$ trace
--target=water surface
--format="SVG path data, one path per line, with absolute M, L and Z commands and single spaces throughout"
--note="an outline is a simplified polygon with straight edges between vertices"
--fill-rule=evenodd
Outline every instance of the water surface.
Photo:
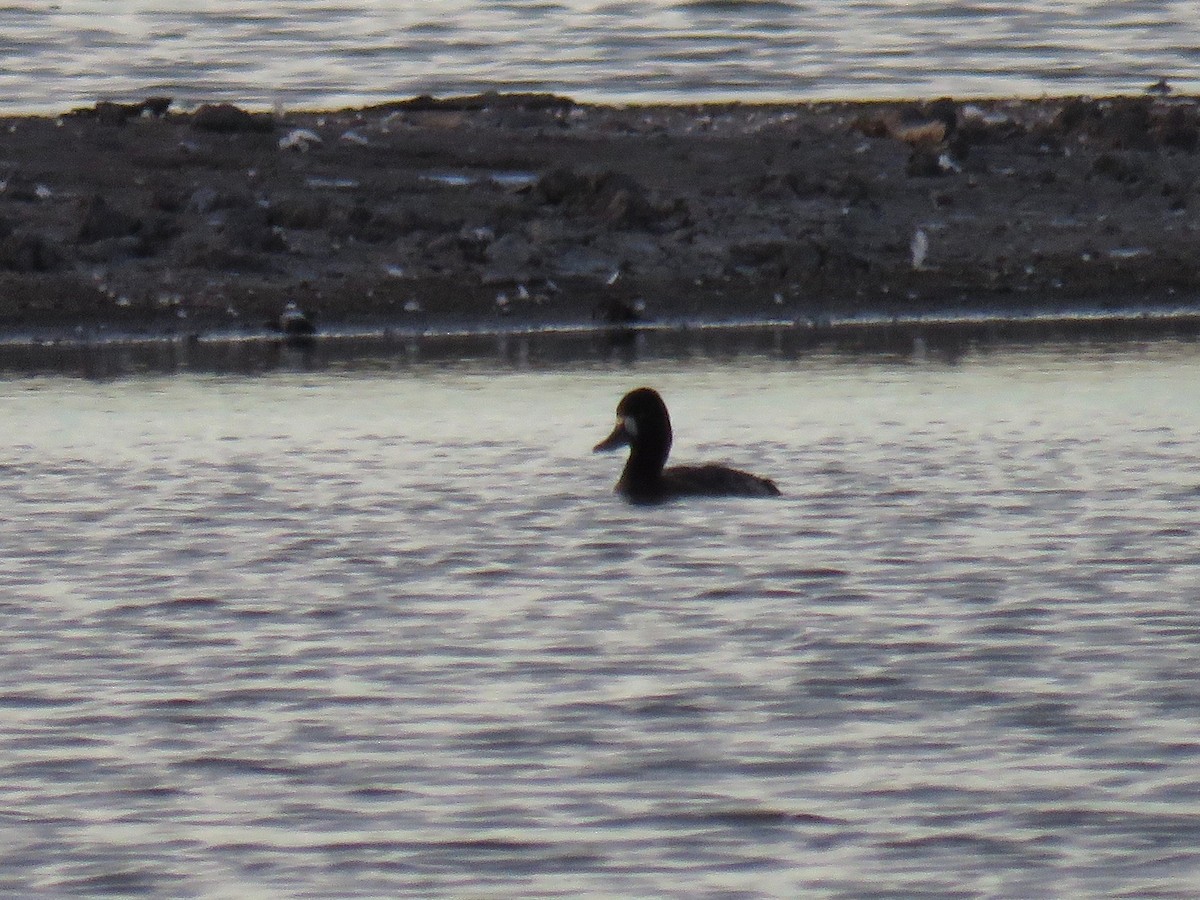
M 798 895 L 965 896 L 1108 895 L 1189 896 L 1200 874 L 1200 612 L 1199 608 L 1200 356 L 1194 343 L 973 348 L 955 355 L 715 354 L 547 364 L 528 358 L 458 363 L 397 356 L 309 370 L 296 358 L 260 374 L 147 374 L 100 380 L 11 374 L 0 381 L 0 547 L 0 888 L 13 895 L 332 896 Z M 629 508 L 611 494 L 620 459 L 590 454 L 625 389 L 655 384 L 673 408 L 679 460 L 723 459 L 778 479 L 785 497 Z
M 1164 75 L 1182 89 L 1196 91 L 1200 24 L 1191 0 L 1143 0 L 1118 4 L 1076 0 L 957 3 L 853 0 L 835 5 L 799 0 L 449 0 L 409 4 L 359 0 L 281 0 L 267 5 L 217 1 L 169 7 L 140 0 L 85 0 L 56 4 L 18 0 L 0 9 L 0 94 L 7 109 L 61 111 L 75 104 L 165 92 L 186 104 L 223 99 L 254 104 L 328 108 L 426 92 L 469 92 L 496 88 L 557 91 L 588 100 L 787 99 L 1138 92 Z

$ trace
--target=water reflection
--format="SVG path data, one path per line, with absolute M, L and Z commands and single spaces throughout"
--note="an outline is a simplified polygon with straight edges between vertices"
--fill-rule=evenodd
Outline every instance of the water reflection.
M 1167 338 L 1193 341 L 1200 333 L 1200 316 L 1081 318 L 1054 320 L 842 323 L 834 325 L 674 328 L 622 326 L 589 330 L 443 334 L 391 333 L 329 334 L 301 341 L 267 338 L 186 338 L 139 341 L 0 343 L 0 374 L 59 374 L 101 380 L 140 374 L 202 373 L 248 375 L 280 371 L 318 371 L 334 369 L 398 369 L 428 365 L 490 364 L 513 370 L 576 364 L 634 365 L 647 362 L 679 360 L 723 360 L 746 356 L 788 360 L 819 353 L 953 364 L 968 353 L 986 353 L 998 348 L 1049 343 L 1112 344 Z

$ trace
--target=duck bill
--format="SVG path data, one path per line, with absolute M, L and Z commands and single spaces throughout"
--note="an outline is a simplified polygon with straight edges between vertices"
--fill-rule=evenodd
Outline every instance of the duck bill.
M 593 448 L 593 452 L 604 452 L 614 450 L 629 444 L 630 436 L 623 420 L 618 420 L 616 426 L 610 435 Z

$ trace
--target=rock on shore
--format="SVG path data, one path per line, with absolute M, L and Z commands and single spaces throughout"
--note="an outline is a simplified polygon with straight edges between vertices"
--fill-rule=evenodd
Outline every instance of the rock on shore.
M 265 114 L 223 105 L 172 113 L 168 98 L 98 105 L 56 117 L 0 118 L 0 330 L 61 325 L 158 332 L 260 327 L 293 301 L 326 325 L 386 324 L 400 327 L 744 319 L 807 320 L 867 314 L 1191 305 L 1200 294 L 1200 105 L 1191 97 L 616 107 L 585 105 L 551 95 L 486 95 L 442 100 L 423 98 L 338 112 Z

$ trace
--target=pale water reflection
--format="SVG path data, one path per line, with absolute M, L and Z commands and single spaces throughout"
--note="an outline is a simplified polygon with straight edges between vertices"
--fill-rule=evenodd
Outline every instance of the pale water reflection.
M 142 375 L 97 381 L 42 375 L 1 380 L 0 555 L 0 887 L 5 893 L 318 896 L 668 894 L 1023 896 L 1101 894 L 1187 896 L 1200 876 L 1200 607 L 1200 407 L 1200 354 L 1192 343 L 968 349 L 954 359 L 772 354 L 540 365 L 436 361 L 238 375 Z M 637 383 L 658 386 L 673 409 L 679 459 L 724 459 L 778 479 L 785 497 L 631 508 L 610 494 L 620 461 L 588 451 L 608 431 L 616 398 Z
M 539 0 L 441 0 L 419 3 L 383 3 L 376 0 L 277 0 L 269 5 L 216 0 L 168 6 L 135 0 L 74 0 L 68 4 L 21 0 L 4 4 L 0 93 L 7 109 L 62 111 L 80 103 L 168 93 L 184 104 L 221 100 L 255 104 L 329 108 L 427 92 L 459 92 L 495 89 L 556 91 L 592 101 L 836 99 L 954 95 L 1030 96 L 1081 93 L 1134 93 L 1165 76 L 1180 90 L 1194 91 L 1200 27 L 1192 0 L 1145 0 L 1135 3 L 1099 3 L 1088 0 L 904 3 L 893 0 L 858 0 L 835 7 L 808 0 Z

